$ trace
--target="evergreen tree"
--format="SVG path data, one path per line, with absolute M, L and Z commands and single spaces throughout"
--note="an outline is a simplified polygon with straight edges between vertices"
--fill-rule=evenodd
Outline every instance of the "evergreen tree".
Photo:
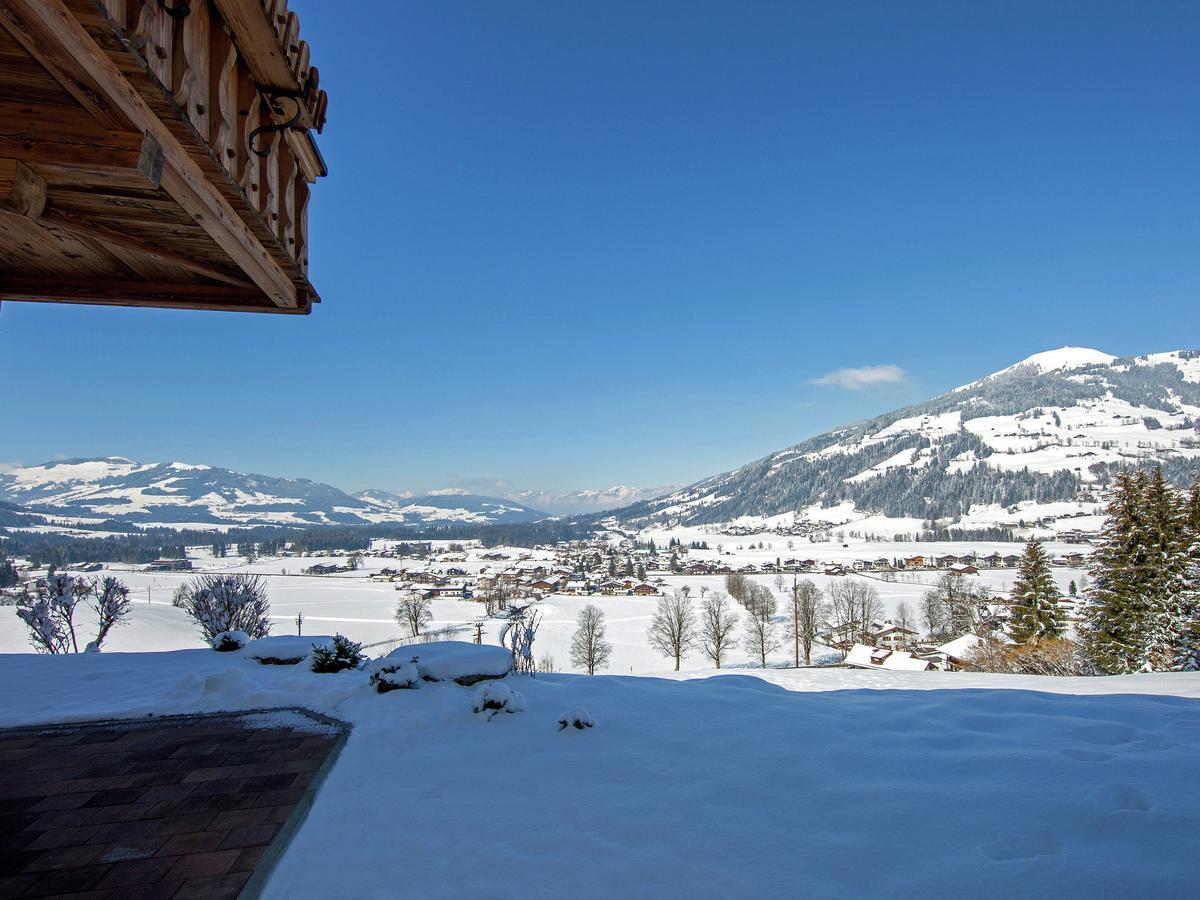
M 1180 498 L 1166 481 L 1161 467 L 1155 467 L 1148 480 L 1145 496 L 1150 558 L 1154 561 L 1153 576 L 1148 585 L 1151 608 L 1148 641 L 1149 663 L 1154 671 L 1174 669 L 1180 646 L 1184 643 L 1189 625 L 1185 601 L 1185 580 L 1189 545 L 1185 529 L 1185 508 Z
M 1094 554 L 1096 583 L 1088 609 L 1083 639 L 1090 658 L 1101 670 L 1111 673 L 1200 668 L 1200 632 L 1197 595 L 1194 585 L 1196 520 L 1200 515 L 1196 488 L 1186 502 L 1170 487 L 1160 466 L 1151 472 L 1119 473 L 1114 481 L 1114 492 L 1100 546 Z
M 1172 662 L 1175 669 L 1186 671 L 1200 671 L 1200 474 L 1194 481 L 1183 511 L 1182 519 L 1185 541 L 1187 545 L 1181 614 L 1183 621 L 1179 641 Z
M 1082 636 L 1088 656 L 1100 670 L 1109 673 L 1135 672 L 1143 668 L 1147 660 L 1146 626 L 1149 615 L 1142 586 L 1147 579 L 1146 569 L 1142 499 L 1145 489 L 1145 474 L 1139 471 L 1119 473 L 1114 480 L 1112 497 L 1106 509 L 1107 519 L 1101 533 L 1101 543 L 1094 552 L 1092 575 L 1094 583 Z
M 0 560 L 0 588 L 7 588 L 17 586 L 20 582 L 20 576 L 11 559 Z
M 1036 537 L 1027 543 L 1011 595 L 1013 612 L 1011 632 L 1013 639 L 1022 645 L 1060 637 L 1065 629 L 1059 602 L 1061 596 L 1051 573 L 1049 559 L 1040 541 Z

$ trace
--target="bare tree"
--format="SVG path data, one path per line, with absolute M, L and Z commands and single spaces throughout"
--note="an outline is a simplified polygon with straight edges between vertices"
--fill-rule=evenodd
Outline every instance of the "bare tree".
M 673 591 L 659 599 L 656 611 L 647 634 L 649 644 L 663 655 L 674 659 L 675 671 L 679 671 L 682 657 L 694 646 L 697 638 L 697 620 L 687 592 L 681 589 Z
M 432 619 L 431 600 L 415 592 L 409 592 L 402 595 L 397 605 L 395 616 L 397 622 L 408 629 L 412 638 L 420 635 L 421 631 Z
M 926 631 L 931 638 L 935 638 L 946 635 L 948 629 L 948 622 L 945 605 L 938 591 L 934 589 L 924 593 L 921 602 L 921 618 Z
M 831 619 L 834 628 L 846 632 L 848 640 L 865 642 L 868 638 L 868 629 L 871 622 L 881 617 L 884 611 L 877 590 L 871 583 L 855 578 L 842 578 L 832 583 L 827 590 L 829 599 Z
M 911 605 L 906 601 L 902 601 L 897 605 L 896 618 L 896 622 L 900 627 L 912 630 L 915 620 Z
M 750 594 L 753 583 L 744 574 L 738 573 L 730 573 L 725 576 L 725 588 L 727 593 L 737 602 L 744 607 Z
M 570 659 L 575 666 L 586 669 L 588 675 L 594 675 L 597 669 L 606 668 L 612 651 L 612 645 L 605 640 L 604 612 L 592 604 L 588 604 L 580 612 L 577 618 L 577 628 L 572 638 L 570 649 Z
M 512 585 L 496 576 L 483 592 L 482 597 L 485 607 L 485 611 L 488 616 L 492 616 L 498 611 L 506 610 L 514 594 Z
M 520 607 L 513 606 L 508 613 L 508 620 L 500 632 L 500 644 L 510 649 L 513 661 L 513 671 L 520 674 L 534 674 L 537 668 L 533 653 L 533 648 L 542 615 L 528 606 Z
M 974 633 L 979 630 L 988 596 L 986 591 L 965 581 L 963 576 L 946 572 L 922 598 L 922 615 L 932 637 L 955 637 L 968 633 Z
M 810 579 L 794 582 L 789 601 L 789 616 L 788 631 L 794 642 L 794 655 L 796 668 L 800 666 L 801 650 L 803 653 L 804 666 L 811 665 L 812 649 L 817 633 L 825 627 L 828 611 L 820 590 Z
M 744 636 L 744 648 L 751 654 L 759 659 L 762 667 L 766 668 L 768 655 L 781 647 L 778 637 L 778 625 L 772 620 L 777 608 L 775 597 L 768 588 L 758 584 L 753 584 L 745 605 L 748 613 Z
M 712 661 L 717 669 L 721 668 L 722 660 L 727 651 L 735 645 L 734 633 L 737 627 L 738 615 L 730 605 L 726 594 L 718 591 L 711 594 L 703 602 L 700 613 L 699 638 L 701 649 L 704 655 Z

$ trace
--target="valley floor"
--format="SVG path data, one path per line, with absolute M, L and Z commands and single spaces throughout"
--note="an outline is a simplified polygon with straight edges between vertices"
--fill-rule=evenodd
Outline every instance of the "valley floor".
M 765 673 L 766 677 L 685 673 L 673 679 L 562 675 L 507 679 L 528 701 L 525 712 L 488 719 L 471 711 L 475 689 L 445 683 L 376 695 L 361 671 L 319 676 L 301 667 L 263 667 L 235 653 L 192 650 L 160 653 L 107 653 L 55 658 L 21 654 L 0 655 L 0 724 L 7 726 L 111 717 L 301 705 L 351 723 L 354 731 L 266 888 L 268 897 L 663 897 L 925 895 L 949 890 L 978 897 L 1179 895 L 1191 892 L 1200 791 L 1194 764 L 1200 751 L 1200 675 L 1151 675 L 1098 679 L 1042 679 L 979 675 L 818 670 Z M 558 717 L 580 706 L 592 715 L 593 729 L 559 731 Z

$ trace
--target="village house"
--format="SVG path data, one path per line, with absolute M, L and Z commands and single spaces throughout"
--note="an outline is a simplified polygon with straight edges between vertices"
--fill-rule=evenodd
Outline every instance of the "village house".
M 847 653 L 843 665 L 854 668 L 901 671 L 928 671 L 936 668 L 931 660 L 918 658 L 908 651 L 873 647 L 862 644 L 855 644 Z

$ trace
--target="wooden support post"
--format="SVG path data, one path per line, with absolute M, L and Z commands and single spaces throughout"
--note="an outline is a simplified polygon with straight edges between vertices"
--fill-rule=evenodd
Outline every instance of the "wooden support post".
M 47 188 L 44 180 L 20 160 L 0 158 L 0 207 L 29 219 L 36 220 L 41 217 L 46 204 Z

